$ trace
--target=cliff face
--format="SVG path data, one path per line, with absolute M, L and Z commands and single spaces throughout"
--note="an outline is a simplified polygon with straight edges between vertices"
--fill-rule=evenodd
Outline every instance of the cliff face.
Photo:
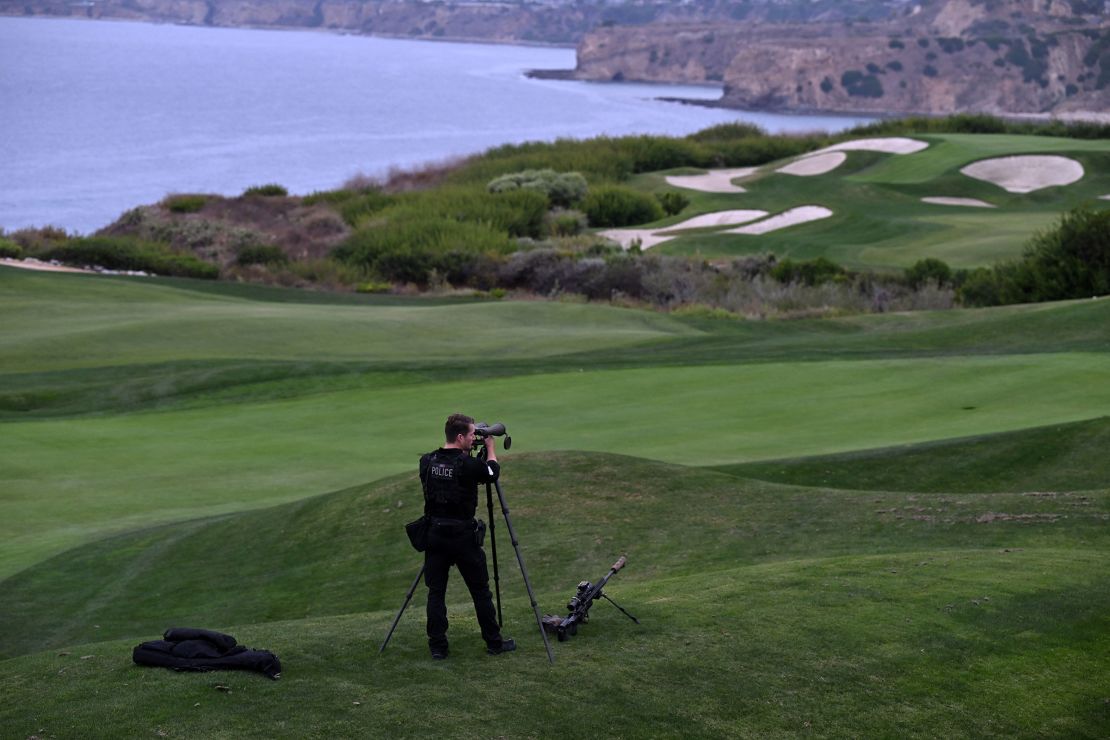
M 861 113 L 926 113 L 982 112 L 1000 114 L 1065 112 L 1071 110 L 1110 112 L 1110 24 L 1105 16 L 1076 15 L 1072 5 L 1086 10 L 1095 7 L 1066 1 L 993 3 L 987 0 L 952 0 L 911 7 L 903 18 L 883 24 L 808 24 L 795 26 L 763 24 L 696 24 L 598 29 L 580 43 L 575 77 L 593 80 L 630 80 L 692 83 L 721 82 L 725 90 L 720 105 L 747 109 L 810 110 Z

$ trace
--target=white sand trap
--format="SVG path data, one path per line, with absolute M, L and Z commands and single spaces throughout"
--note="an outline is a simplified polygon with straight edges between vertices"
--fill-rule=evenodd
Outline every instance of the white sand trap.
M 779 173 L 800 176 L 812 176 L 824 174 L 837 168 L 846 160 L 847 156 L 844 152 L 826 152 L 808 156 L 794 161 L 776 170 Z
M 1100 199 L 1105 200 L 1110 200 L 1110 194 L 1108 194 L 1100 196 Z
M 0 259 L 0 264 L 11 267 L 31 270 L 57 272 L 80 273 L 93 273 L 94 271 L 85 269 L 69 267 L 61 265 L 57 265 L 30 258 L 22 261 L 8 258 Z
M 767 216 L 768 212 L 760 210 L 730 210 L 703 214 L 689 219 L 680 223 L 665 227 L 657 232 L 661 234 L 679 230 L 740 224 L 756 220 Z
M 726 193 L 740 193 L 747 192 L 744 188 L 731 183 L 732 179 L 748 176 L 755 172 L 759 168 L 749 167 L 750 168 L 734 169 L 710 170 L 706 175 L 682 176 L 666 176 L 665 179 L 668 184 L 677 187 L 705 192 Z
M 605 231 L 597 232 L 602 236 L 617 242 L 626 250 L 630 248 L 636 240 L 639 240 L 641 249 L 646 249 L 674 238 L 673 236 L 662 236 L 654 230 L 638 229 L 611 229 Z
M 988 208 L 996 208 L 994 205 L 978 199 L 953 197 L 923 197 L 922 201 L 928 203 L 942 205 L 971 207 Z
M 820 206 L 808 205 L 790 209 L 775 216 L 751 225 L 729 230 L 723 233 L 748 234 L 762 234 L 796 225 L 830 217 L 834 213 L 829 209 Z
M 844 142 L 818 150 L 815 154 L 840 151 L 872 151 L 896 154 L 908 154 L 920 151 L 928 147 L 929 143 L 903 137 L 887 137 L 883 138 L 862 139 Z
M 1012 193 L 1026 193 L 1049 187 L 1066 185 L 1076 182 L 1084 176 L 1084 170 L 1080 163 L 1072 159 L 1060 156 L 1046 155 L 1020 155 L 983 160 L 966 166 L 960 170 L 962 174 L 997 185 Z

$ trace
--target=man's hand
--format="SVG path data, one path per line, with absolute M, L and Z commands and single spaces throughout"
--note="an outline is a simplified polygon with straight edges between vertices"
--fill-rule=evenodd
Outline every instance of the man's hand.
M 486 459 L 492 461 L 497 461 L 496 450 L 496 436 L 490 435 L 482 438 L 486 453 Z

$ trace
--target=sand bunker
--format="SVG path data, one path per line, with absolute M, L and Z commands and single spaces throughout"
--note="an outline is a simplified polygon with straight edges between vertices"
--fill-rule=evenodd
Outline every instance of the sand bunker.
M 691 229 L 730 225 L 749 222 L 766 216 L 768 212 L 759 210 L 731 210 L 703 214 L 661 229 L 613 229 L 599 232 L 600 235 L 618 242 L 625 249 L 629 249 L 635 241 L 639 240 L 641 249 L 646 249 L 679 236 L 674 232 Z
M 689 229 L 731 225 L 750 222 L 768 215 L 766 211 L 758 210 L 731 210 L 704 214 L 694 217 L 682 222 L 660 229 L 658 233 L 668 232 Z
M 706 175 L 682 176 L 665 176 L 666 182 L 672 186 L 705 192 L 726 193 L 741 193 L 746 192 L 745 188 L 731 184 L 732 179 L 748 176 L 755 172 L 758 168 L 751 167 L 739 169 L 710 170 Z
M 844 163 L 849 156 L 843 152 L 826 152 L 822 154 L 815 154 L 795 160 L 784 167 L 780 167 L 775 171 L 787 175 L 798 175 L 802 177 L 808 177 L 814 175 L 822 175 L 827 172 L 831 172 Z
M 1100 196 L 1100 199 L 1105 200 L 1110 200 L 1110 194 L 1108 194 Z
M 0 264 L 7 266 L 23 269 L 42 271 L 80 273 L 93 273 L 93 270 L 70 267 L 58 264 L 40 261 L 32 258 L 28 258 L 22 261 L 8 258 L 0 259 Z
M 928 143 L 904 137 L 887 137 L 883 138 L 862 139 L 844 142 L 818 150 L 815 154 L 840 151 L 872 151 L 896 154 L 908 154 L 920 151 L 928 147 Z
M 654 230 L 638 229 L 611 229 L 597 233 L 602 236 L 617 242 L 622 248 L 628 250 L 638 239 L 641 249 L 647 249 L 661 243 L 676 238 L 672 236 L 662 236 Z
M 1082 178 L 1085 171 L 1079 162 L 1066 157 L 1049 155 L 1020 155 L 983 160 L 964 167 L 960 170 L 962 174 L 997 185 L 1012 193 L 1026 193 L 1045 188 L 1071 184 Z
M 756 235 L 762 234 L 800 224 L 831 217 L 833 213 L 830 209 L 820 206 L 808 205 L 793 208 L 760 222 L 724 232 L 727 233 Z
M 928 203 L 942 205 L 990 208 L 996 208 L 994 205 L 978 199 L 954 197 L 923 197 L 922 201 Z

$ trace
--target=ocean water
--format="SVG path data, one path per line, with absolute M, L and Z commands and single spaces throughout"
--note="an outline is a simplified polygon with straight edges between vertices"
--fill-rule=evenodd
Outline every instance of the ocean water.
M 53 225 L 85 234 L 110 223 L 125 210 L 181 191 L 235 194 L 252 185 L 280 183 L 296 194 L 337 187 L 354 175 L 381 176 L 391 167 L 407 167 L 477 152 L 505 143 L 639 133 L 683 135 L 718 123 L 740 120 L 756 123 L 771 132 L 847 128 L 867 119 L 744 113 L 659 101 L 659 96 L 715 99 L 720 91 L 703 87 L 531 80 L 523 74 L 528 69 L 571 69 L 576 61 L 570 49 L 395 40 L 305 31 L 273 31 L 40 18 L 0 18 L 0 229 Z

